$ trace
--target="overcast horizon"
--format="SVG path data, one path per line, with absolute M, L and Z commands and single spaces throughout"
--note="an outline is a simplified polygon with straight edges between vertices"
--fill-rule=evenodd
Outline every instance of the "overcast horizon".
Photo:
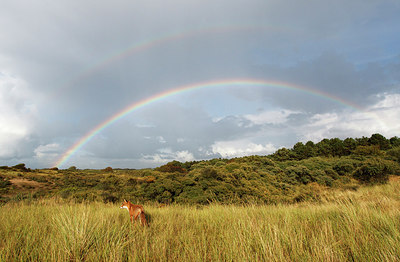
M 291 148 L 296 142 L 319 141 L 325 138 L 369 137 L 376 132 L 389 138 L 400 134 L 400 2 L 395 0 L 315 1 L 282 1 L 274 0 L 226 1 L 154 1 L 17 1 L 1 1 L 0 18 L 0 166 L 23 163 L 32 168 L 52 168 L 75 145 L 97 127 L 135 103 L 160 95 L 160 99 L 152 101 L 109 124 L 73 152 L 60 168 L 75 166 L 79 168 L 135 168 L 156 167 L 173 160 L 186 161 L 270 154 L 282 147 Z M 162 96 L 172 90 L 184 87 L 206 86 L 200 83 L 225 83 Z M 253 85 L 256 81 L 275 84 L 261 86 Z M 238 80 L 244 81 L 239 85 L 232 84 Z

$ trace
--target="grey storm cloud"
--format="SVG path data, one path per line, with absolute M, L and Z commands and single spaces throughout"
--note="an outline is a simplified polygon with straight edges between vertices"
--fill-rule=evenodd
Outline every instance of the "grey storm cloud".
M 394 91 L 399 92 L 398 87 L 394 87 L 392 82 L 387 75 L 395 69 L 396 64 L 381 65 L 374 63 L 369 63 L 359 70 L 355 64 L 347 60 L 344 56 L 333 53 L 324 53 L 313 60 L 300 62 L 294 66 L 286 67 L 275 67 L 271 65 L 257 66 L 254 71 L 256 71 L 259 78 L 260 77 L 284 79 L 290 83 L 297 83 L 303 86 L 326 92 L 351 103 L 357 104 L 361 107 L 371 101 L 376 94 L 382 92 Z M 273 97 L 273 102 L 280 104 L 285 104 L 286 107 L 296 109 L 302 108 L 302 109 L 314 112 L 319 112 L 333 109 L 342 106 L 322 99 L 313 97 L 307 94 L 301 94 L 289 92 L 278 92 Z M 300 94 L 305 99 L 296 99 Z M 270 96 L 271 92 L 269 92 L 264 96 Z
M 3 1 L 0 12 L 0 161 L 10 164 L 23 161 L 33 167 L 49 167 L 77 141 L 91 130 L 129 105 L 170 89 L 201 82 L 228 79 L 254 79 L 273 80 L 310 87 L 347 100 L 368 111 L 367 117 L 384 109 L 388 116 L 397 105 L 396 98 L 399 92 L 400 36 L 400 3 L 394 0 L 376 1 L 280 1 L 276 0 L 226 1 L 125 1 L 31 1 Z M 66 163 L 84 167 L 102 167 L 106 163 L 131 167 L 155 166 L 174 157 L 184 160 L 266 152 L 282 146 L 289 146 L 300 139 L 316 139 L 324 136 L 369 135 L 350 123 L 372 127 L 367 131 L 394 134 L 397 127 L 390 124 L 383 129 L 363 120 L 364 113 L 322 97 L 282 88 L 271 88 L 251 90 L 244 88 L 223 91 L 214 89 L 148 105 L 141 110 L 127 115 L 94 137 Z M 308 135 L 304 132 L 307 128 L 314 130 Z M 330 123 L 324 127 L 322 117 Z M 344 125 L 335 125 L 336 121 L 344 121 Z

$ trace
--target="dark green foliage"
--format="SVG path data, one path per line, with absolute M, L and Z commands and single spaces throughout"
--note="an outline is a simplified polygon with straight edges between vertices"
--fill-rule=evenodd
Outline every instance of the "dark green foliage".
M 390 142 L 390 141 L 380 134 L 374 134 L 369 138 L 368 142 L 372 145 L 376 145 L 377 146 L 382 150 L 386 150 L 390 148 L 391 147 Z
M 277 161 L 285 161 L 289 160 L 294 159 L 294 152 L 293 154 L 291 150 L 284 148 L 280 148 L 282 149 L 278 149 L 272 156 L 273 159 Z
M 283 148 L 276 151 L 271 157 L 274 161 L 300 160 L 318 156 L 329 157 L 337 157 L 348 156 L 353 154 L 366 156 L 373 155 L 377 155 L 381 154 L 381 150 L 387 150 L 400 145 L 400 138 L 396 137 L 392 137 L 391 139 L 387 139 L 383 136 L 379 134 L 374 134 L 369 138 L 365 137 L 353 139 L 354 138 L 346 138 L 344 141 L 338 138 L 324 139 L 316 144 L 309 140 L 306 144 L 299 142 L 294 145 L 292 149 Z
M 390 162 L 377 158 L 372 158 L 374 159 L 369 159 L 363 163 L 360 167 L 355 170 L 353 174 L 353 177 L 366 184 L 387 183 L 389 176 L 393 171 L 393 167 Z
M 113 171 L 112 167 L 106 167 L 106 168 L 102 170 L 105 172 L 113 172 Z
M 103 202 L 108 203 L 108 202 L 115 203 L 119 201 L 118 197 L 117 197 L 111 193 L 107 192 L 103 192 L 101 195 L 101 196 L 103 200 Z
M 22 164 L 18 164 L 16 165 L 11 167 L 12 169 L 21 171 L 26 172 L 32 171 L 28 168 L 26 168 L 24 163 L 20 163 Z
M 353 150 L 357 147 L 357 143 L 355 139 L 351 138 L 346 138 L 343 142 L 344 151 L 344 155 L 350 155 Z
M 6 178 L 4 178 L 0 176 L 0 194 L 4 194 L 8 192 L 10 190 L 11 182 Z
M 355 155 L 366 156 L 374 155 L 374 156 L 382 154 L 381 153 L 381 152 L 378 145 L 369 145 L 365 146 L 359 145 L 361 146 L 357 146 L 355 150 L 353 150 L 353 154 Z
M 182 163 L 181 163 L 178 161 L 173 161 L 157 168 L 156 169 L 157 171 L 164 172 L 172 173 L 177 172 L 182 173 L 186 173 L 187 171 L 186 169 L 182 167 Z
M 356 139 L 347 138 L 343 141 L 337 138 L 323 140 L 317 143 L 309 141 L 304 144 L 300 141 L 291 149 L 283 148 L 268 156 L 251 156 L 229 159 L 215 159 L 182 163 L 177 161 L 172 161 L 158 168 L 137 170 L 108 168 L 101 170 L 79 170 L 73 166 L 66 170 L 47 169 L 42 173 L 38 169 L 28 174 L 24 173 L 27 168 L 22 164 L 9 168 L 1 168 L 0 195 L 1 201 L 8 199 L 19 199 L 57 196 L 78 201 L 93 201 L 116 202 L 125 198 L 137 202 L 155 201 L 161 203 L 207 204 L 214 201 L 222 203 L 292 203 L 302 201 L 319 201 L 323 192 L 332 188 L 338 188 L 346 190 L 355 190 L 362 184 L 386 183 L 390 175 L 400 175 L 400 146 L 396 146 L 399 140 L 396 136 L 388 140 L 377 133 L 368 138 L 364 137 Z M 33 192 L 16 192 L 9 198 L 10 188 L 14 188 L 8 180 L 17 177 L 40 182 L 42 189 Z M 8 177 L 2 174 L 12 174 Z
M 293 147 L 292 152 L 294 153 L 294 157 L 298 160 L 304 159 L 307 158 L 306 150 L 306 146 L 301 142 L 297 142 Z
M 398 162 L 399 164 L 400 162 L 400 146 L 393 148 L 392 149 L 387 151 L 387 155 L 391 157 L 393 160 Z
M 357 165 L 357 162 L 351 159 L 347 158 L 341 158 L 343 159 L 339 159 L 333 167 L 333 168 L 337 173 L 338 174 L 342 176 L 346 175 L 350 175 L 355 169 Z
M 394 137 L 393 137 L 389 139 L 391 147 L 399 147 L 400 145 L 400 138 L 396 136 Z
M 298 166 L 292 166 L 288 167 L 285 171 L 286 179 L 285 183 L 286 182 L 294 185 L 299 183 L 304 184 L 311 183 L 309 182 L 314 182 L 310 171 L 307 167 L 300 165 L 296 165 Z
M 0 188 L 5 188 L 9 186 L 10 184 L 11 186 L 11 182 L 7 179 L 0 179 Z

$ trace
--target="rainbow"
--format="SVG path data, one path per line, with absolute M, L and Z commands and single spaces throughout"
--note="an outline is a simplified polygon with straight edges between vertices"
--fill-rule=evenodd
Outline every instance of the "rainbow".
M 139 101 L 135 102 L 99 124 L 87 133 L 74 144 L 59 158 L 55 164 L 55 166 L 60 167 L 64 165 L 70 158 L 74 154 L 78 151 L 94 137 L 106 128 L 127 115 L 141 108 L 166 98 L 186 92 L 199 89 L 223 87 L 268 87 L 299 91 L 323 98 L 350 107 L 359 111 L 364 111 L 361 107 L 349 101 L 325 92 L 311 88 L 284 82 L 267 80 L 245 79 L 229 79 L 227 80 L 221 80 L 197 83 L 181 86 L 161 92 Z
M 158 35 L 157 36 L 136 42 L 128 47 L 118 51 L 114 52 L 92 64 L 92 65 L 83 70 L 74 77 L 64 84 L 58 89 L 53 92 L 50 96 L 59 96 L 62 92 L 67 90 L 67 87 L 72 86 L 102 69 L 106 68 L 112 64 L 136 54 L 143 52 L 149 49 L 186 39 L 207 34 L 213 34 L 218 35 L 228 33 L 232 33 L 244 31 L 245 32 L 272 31 L 270 32 L 282 32 L 289 31 L 289 29 L 283 27 L 262 25 L 249 25 L 227 26 L 221 26 L 223 25 L 206 28 L 202 28 L 191 30 L 170 32 Z
M 229 33 L 244 31 L 250 32 L 252 31 L 256 32 L 261 31 L 269 31 L 278 32 L 289 31 L 289 29 L 282 27 L 275 26 L 257 25 L 249 25 L 227 26 L 221 26 L 223 25 L 206 28 L 192 29 L 191 30 L 171 32 L 162 34 L 155 37 L 140 41 L 135 43 L 127 48 L 123 49 L 122 51 L 118 51 L 110 55 L 96 63 L 95 65 L 83 71 L 75 80 L 78 80 L 92 74 L 97 71 L 108 66 L 113 63 L 126 58 L 137 53 L 139 53 L 151 48 L 169 43 L 178 41 L 189 38 L 196 37 L 206 34 L 214 34 L 218 35 L 222 34 Z

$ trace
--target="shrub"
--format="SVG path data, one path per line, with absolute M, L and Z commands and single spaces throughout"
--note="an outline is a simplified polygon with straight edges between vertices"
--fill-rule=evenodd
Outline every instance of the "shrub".
M 113 171 L 112 167 L 107 167 L 101 171 L 108 172 L 113 172 Z
M 387 151 L 387 153 L 391 158 L 399 163 L 400 163 L 400 146 Z
M 315 180 L 310 171 L 307 167 L 300 165 L 296 166 L 290 166 L 285 170 L 285 174 L 286 174 L 288 178 L 294 179 L 298 182 L 304 184 L 305 184 L 316 181 Z
M 166 164 L 155 169 L 157 171 L 171 173 L 177 172 L 180 173 L 187 173 L 187 170 L 181 166 L 183 164 L 178 161 L 173 161 Z
M 285 161 L 289 160 L 293 158 L 293 154 L 290 150 L 285 148 L 280 148 L 282 149 L 279 149 L 273 154 L 271 156 L 274 160 L 279 161 Z
M 6 188 L 11 185 L 11 182 L 7 179 L 1 179 L 0 177 L 0 189 Z
M 380 149 L 378 145 L 373 145 L 371 146 L 357 146 L 355 150 L 352 152 L 356 155 L 366 156 L 371 155 L 380 155 L 381 153 Z
M 15 169 L 26 172 L 30 171 L 30 169 L 26 168 L 24 163 L 20 163 L 22 164 L 18 164 L 14 166 L 11 167 L 14 169 Z
M 107 192 L 103 192 L 101 195 L 102 198 L 104 203 L 109 203 L 107 202 L 116 203 L 119 199 L 117 197 L 112 194 L 111 194 Z
M 342 176 L 344 175 L 351 174 L 354 170 L 356 166 L 356 162 L 354 160 L 346 159 L 341 159 L 335 164 L 333 168 L 338 174 Z
M 391 173 L 391 168 L 386 161 L 384 161 L 380 159 L 369 159 L 361 166 L 354 171 L 353 176 L 355 178 L 361 182 L 363 183 L 370 184 L 376 184 L 378 183 L 383 184 L 388 182 L 390 171 Z
M 219 177 L 218 173 L 215 169 L 210 167 L 207 167 L 201 170 L 201 174 L 204 179 L 218 179 Z

